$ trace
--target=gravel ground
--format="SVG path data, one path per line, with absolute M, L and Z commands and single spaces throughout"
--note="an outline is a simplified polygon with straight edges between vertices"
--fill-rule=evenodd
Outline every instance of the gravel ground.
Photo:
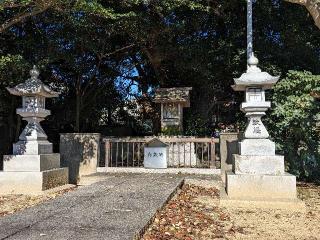
M 46 201 L 33 207 L 0 218 L 0 239 L 29 240 L 75 239 L 88 240 L 106 239 L 115 240 L 132 240 L 135 235 L 140 237 L 140 232 L 153 217 L 157 210 L 167 203 L 167 201 L 172 195 L 181 185 L 184 178 L 178 175 L 148 174 L 116 174 L 112 175 L 108 174 L 105 179 L 88 186 L 79 187 L 76 191 L 72 191 L 52 200 Z
M 306 239 L 310 240 L 315 239 L 320 239 L 320 187 L 310 184 L 298 184 L 298 190 L 299 198 L 305 202 L 307 207 L 307 213 L 297 213 L 275 210 L 235 210 L 229 211 L 230 217 L 236 225 L 242 227 L 246 230 L 246 235 L 237 234 L 236 232 L 235 239 L 286 239 Z
M 307 213 L 299 213 L 289 212 L 282 210 L 236 209 L 227 209 L 219 207 L 219 191 L 218 184 L 202 180 L 193 180 L 186 183 L 178 195 L 168 203 L 162 211 L 158 213 L 153 223 L 148 229 L 143 238 L 145 240 L 179 239 L 184 240 L 233 239 L 264 239 L 268 240 L 277 239 L 320 239 L 320 187 L 310 184 L 299 184 L 298 187 L 299 198 L 305 201 L 307 208 Z

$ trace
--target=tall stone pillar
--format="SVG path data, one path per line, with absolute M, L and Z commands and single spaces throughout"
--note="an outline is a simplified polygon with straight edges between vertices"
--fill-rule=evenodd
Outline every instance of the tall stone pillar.
M 232 88 L 236 91 L 241 91 L 245 92 L 245 102 L 242 103 L 241 109 L 246 115 L 248 121 L 243 140 L 239 144 L 239 154 L 233 154 L 233 171 L 226 171 L 226 187 L 227 199 L 250 200 L 276 200 L 297 201 L 296 186 L 296 177 L 285 172 L 284 165 L 284 157 L 275 154 L 275 143 L 269 139 L 269 134 L 261 119 L 264 116 L 267 109 L 271 107 L 271 103 L 265 100 L 265 90 L 271 89 L 280 77 L 274 77 L 265 72 L 263 72 L 257 67 L 258 63 L 258 59 L 252 55 L 248 61 L 248 70 L 239 79 L 235 79 L 235 84 Z
M 59 93 L 53 91 L 38 79 L 39 73 L 35 66 L 30 72 L 31 77 L 24 83 L 19 84 L 13 88 L 6 88 L 11 94 L 22 97 L 22 107 L 16 111 L 27 123 L 19 138 L 18 142 L 13 144 L 13 155 L 8 155 L 4 156 L 3 168 L 4 172 L 0 172 L 0 193 L 13 193 L 17 194 L 24 193 L 33 193 L 40 192 L 47 189 L 63 185 L 68 183 L 68 168 L 60 168 L 60 154 L 53 153 L 52 148 L 52 144 L 47 140 L 47 136 L 39 123 L 50 115 L 50 111 L 45 109 L 45 98 L 58 97 Z

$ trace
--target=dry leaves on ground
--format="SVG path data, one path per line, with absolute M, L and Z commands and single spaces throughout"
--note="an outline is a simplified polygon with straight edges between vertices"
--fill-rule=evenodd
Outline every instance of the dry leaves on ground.
M 281 239 L 285 240 L 298 239 L 315 240 L 320 239 L 320 187 L 313 184 L 298 183 L 298 192 L 299 198 L 305 202 L 308 211 L 305 213 L 271 209 L 259 209 L 255 208 L 249 209 L 233 208 L 235 209 L 224 209 L 219 207 L 219 191 L 215 188 L 205 188 L 194 185 L 185 185 L 179 194 L 166 205 L 164 209 L 157 214 L 155 220 L 143 237 L 144 240 L 198 240 L 221 239 L 228 239 L 277 240 Z
M 154 221 L 145 234 L 143 238 L 145 240 L 162 240 L 171 239 L 192 240 L 197 239 L 201 240 L 210 239 L 223 239 L 233 235 L 237 232 L 243 232 L 243 228 L 238 228 L 233 225 L 228 214 L 218 207 L 219 201 L 219 190 L 215 188 L 208 188 L 192 185 L 184 185 L 180 193 L 166 205 L 164 209 L 157 214 Z

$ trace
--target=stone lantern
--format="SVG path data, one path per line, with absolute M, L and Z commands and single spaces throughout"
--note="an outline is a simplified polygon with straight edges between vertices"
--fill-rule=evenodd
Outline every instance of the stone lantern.
M 248 70 L 239 78 L 235 80 L 235 84 L 231 87 L 236 91 L 241 91 L 245 92 L 245 102 L 242 103 L 241 107 L 241 111 L 243 111 L 248 119 L 248 124 L 244 134 L 245 140 L 240 143 L 240 155 L 275 155 L 275 144 L 268 139 L 269 134 L 261 119 L 265 114 L 265 113 L 271 106 L 271 102 L 265 100 L 265 90 L 271 89 L 279 79 L 279 77 L 274 77 L 267 73 L 262 71 L 257 67 L 258 63 L 258 59 L 252 55 L 248 61 Z M 259 142 L 255 140 L 259 138 Z
M 156 103 L 161 103 L 161 130 L 164 131 L 171 127 L 176 128 L 179 132 L 183 132 L 183 108 L 190 107 L 190 91 L 193 89 L 189 87 L 182 88 L 160 88 L 156 90 L 154 101 Z
M 47 140 L 47 136 L 39 123 L 50 115 L 50 111 L 45 109 L 45 98 L 59 97 L 59 93 L 53 91 L 38 79 L 39 71 L 34 67 L 30 72 L 31 78 L 20 84 L 12 88 L 6 88 L 11 94 L 22 97 L 22 107 L 15 111 L 28 123 L 19 137 L 19 141 L 13 145 L 13 155 L 4 155 L 3 172 L 0 172 L 0 193 L 30 193 L 39 192 L 51 188 L 66 184 L 68 183 L 68 168 L 60 168 L 60 154 L 53 153 L 52 144 Z
M 285 172 L 284 165 L 284 157 L 275 154 L 275 143 L 268 139 L 269 135 L 260 117 L 264 116 L 267 109 L 271 107 L 271 103 L 265 100 L 265 90 L 271 89 L 280 77 L 274 77 L 267 73 L 262 71 L 257 67 L 258 63 L 258 59 L 252 55 L 248 61 L 248 70 L 239 79 L 235 79 L 235 85 L 231 87 L 236 91 L 241 91 L 245 92 L 245 102 L 242 103 L 241 109 L 246 115 L 248 122 L 244 135 L 244 139 L 239 143 L 239 154 L 233 155 L 233 171 L 226 171 L 226 192 L 228 200 L 254 200 L 272 201 L 285 200 L 285 204 L 294 203 L 295 205 L 297 201 L 296 188 L 296 177 Z M 280 207 L 284 204 L 276 203 L 275 206 Z M 242 204 L 238 201 L 237 204 Z
M 266 72 L 262 72 L 258 66 L 259 60 L 254 56 L 253 49 L 253 29 L 252 0 L 247 0 L 247 45 L 248 67 L 246 72 L 239 78 L 234 80 L 236 84 L 232 86 L 235 91 L 241 91 L 245 92 L 245 102 L 242 103 L 241 109 L 246 115 L 248 121 L 243 140 L 239 144 L 239 154 L 233 154 L 233 158 L 232 171 L 226 171 L 225 177 L 226 186 L 225 191 L 221 191 L 221 199 L 220 204 L 224 206 L 249 207 L 254 207 L 289 208 L 299 211 L 305 211 L 305 204 L 297 199 L 296 182 L 296 177 L 285 172 L 284 161 L 284 157 L 275 154 L 275 143 L 270 140 L 268 132 L 261 120 L 267 110 L 271 107 L 271 103 L 265 100 L 265 90 L 271 89 L 278 81 L 280 77 L 274 77 Z
M 52 153 L 52 143 L 47 142 L 47 136 L 39 123 L 52 113 L 50 111 L 45 109 L 45 99 L 48 98 L 58 97 L 59 93 L 53 91 L 47 86 L 42 83 L 38 78 L 39 74 L 38 70 L 34 67 L 30 72 L 31 77 L 24 83 L 19 84 L 13 88 L 6 88 L 12 95 L 21 96 L 22 98 L 22 107 L 17 109 L 16 113 L 20 115 L 24 120 L 28 122 L 26 126 L 19 137 L 19 141 L 13 145 L 13 154 L 43 154 Z

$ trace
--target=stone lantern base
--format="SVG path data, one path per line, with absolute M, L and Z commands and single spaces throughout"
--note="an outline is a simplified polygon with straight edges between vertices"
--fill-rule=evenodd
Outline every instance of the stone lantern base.
M 294 175 L 289 174 L 284 171 L 284 157 L 277 155 L 246 155 L 248 156 L 234 154 L 233 157 L 233 171 L 226 171 L 226 185 L 225 192 L 222 188 L 221 205 L 228 207 L 234 205 L 234 207 L 251 207 L 253 206 L 261 208 L 273 208 L 288 209 L 296 211 L 305 211 L 305 204 L 297 198 L 296 179 Z
M 226 172 L 226 192 L 230 198 L 241 198 L 249 196 L 253 198 L 286 199 L 297 199 L 296 190 L 296 177 L 284 172 L 284 157 L 276 155 L 272 156 L 255 156 L 233 155 L 233 172 Z
M 304 203 L 297 198 L 296 180 L 296 176 L 290 174 L 285 172 L 284 156 L 275 155 L 275 143 L 268 139 L 245 139 L 239 143 L 239 154 L 234 154 L 232 161 L 232 170 L 226 171 L 225 181 L 226 187 L 221 190 L 221 205 L 225 207 L 248 207 L 284 209 L 294 211 L 304 212 L 306 208 Z
M 68 184 L 68 168 L 60 168 L 60 154 L 50 153 L 52 154 L 28 155 L 5 155 L 4 158 L 3 167 L 4 171 L 0 173 L 0 194 L 35 194 L 45 190 L 63 185 Z

